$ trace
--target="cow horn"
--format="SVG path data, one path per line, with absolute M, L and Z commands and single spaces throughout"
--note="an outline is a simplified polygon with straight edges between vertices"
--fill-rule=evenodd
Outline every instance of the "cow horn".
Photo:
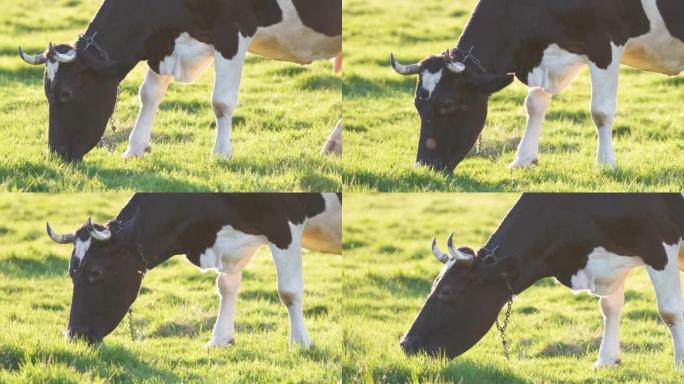
M 451 233 L 448 239 L 447 244 L 449 252 L 453 258 L 457 263 L 467 265 L 471 265 L 474 260 L 474 256 L 465 253 L 460 251 L 454 246 L 453 239 L 453 233 Z
M 21 47 L 18 48 L 19 54 L 23 61 L 24 61 L 29 64 L 34 65 L 40 65 L 44 64 L 47 60 L 46 56 L 44 54 L 36 55 L 29 55 L 25 53 Z
M 448 262 L 450 259 L 450 257 L 442 252 L 442 251 L 438 249 L 436 240 L 436 236 L 434 239 L 433 237 L 432 247 L 432 251 L 435 256 L 440 262 L 444 264 Z
M 101 231 L 95 228 L 90 217 L 89 216 L 86 226 L 89 233 L 92 238 L 98 241 L 107 241 L 111 239 L 111 233 L 112 232 L 107 229 Z
M 50 41 L 49 46 L 49 52 L 54 56 L 55 60 L 56 60 L 61 63 L 69 63 L 73 62 L 76 58 L 77 57 L 77 53 L 75 49 L 71 49 L 65 54 L 63 54 L 57 51 L 54 47 L 52 43 Z
M 53 231 L 50 226 L 49 223 L 46 223 L 46 229 L 47 233 L 54 242 L 61 244 L 65 244 L 72 243 L 75 239 L 75 235 L 73 234 L 58 234 L 54 232 Z
M 465 64 L 455 61 L 449 61 L 447 64 L 447 69 L 453 73 L 458 74 L 459 74 L 465 71 Z
M 395 58 L 392 53 L 390 56 L 390 62 L 394 70 L 398 73 L 404 75 L 413 75 L 419 73 L 421 67 L 417 64 L 405 65 L 400 64 Z

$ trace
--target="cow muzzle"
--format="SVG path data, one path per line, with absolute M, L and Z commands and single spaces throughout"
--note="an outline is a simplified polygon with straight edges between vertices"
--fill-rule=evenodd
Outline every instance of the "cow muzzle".
M 85 341 L 92 346 L 100 344 L 102 341 L 102 337 L 96 335 L 91 331 L 87 329 L 83 328 L 69 327 L 66 332 L 65 335 L 68 341 L 72 341 L 81 340 Z

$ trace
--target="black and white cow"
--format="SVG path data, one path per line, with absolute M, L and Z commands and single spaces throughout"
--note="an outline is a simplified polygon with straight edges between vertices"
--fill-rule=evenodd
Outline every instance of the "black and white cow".
M 306 64 L 318 59 L 331 58 L 341 53 L 341 0 L 105 0 L 85 32 L 74 45 L 49 45 L 47 52 L 36 56 L 28 55 L 19 48 L 20 57 L 30 64 L 46 64 L 44 84 L 49 106 L 49 148 L 67 160 L 78 160 L 98 144 L 115 107 L 118 85 L 137 63 L 146 59 L 150 68 L 140 89 L 141 109 L 136 123 L 130 135 L 126 157 L 143 155 L 150 148 L 151 128 L 160 103 L 172 78 L 181 83 L 193 83 L 213 62 L 216 72 L 212 102 L 216 118 L 217 133 L 213 154 L 228 158 L 232 156 L 231 137 L 232 115 L 237 105 L 239 85 L 246 53 L 250 52 L 272 59 Z M 341 65 L 340 55 L 334 67 Z
M 113 221 L 104 225 L 92 224 L 90 220 L 71 234 L 57 234 L 47 225 L 47 233 L 55 242 L 74 245 L 69 270 L 74 287 L 67 335 L 70 339 L 83 338 L 91 343 L 99 342 L 115 329 L 137 297 L 145 273 L 175 255 L 183 254 L 202 270 L 214 269 L 218 272 L 216 283 L 220 297 L 220 308 L 208 346 L 223 346 L 233 342 L 236 304 L 243 269 L 258 249 L 265 245 L 270 248 L 276 269 L 278 292 L 289 313 L 290 323 L 290 342 L 308 347 L 310 343 L 302 311 L 303 278 L 301 249 L 341 254 L 341 194 L 256 194 L 135 194 Z
M 401 65 L 391 56 L 391 64 L 398 73 L 405 75 L 419 74 L 414 102 L 421 118 L 421 129 L 416 162 L 438 169 L 451 172 L 473 147 L 485 124 L 489 96 L 513 82 L 513 74 L 528 87 L 526 129 L 517 150 L 516 159 L 509 164 L 510 168 L 529 167 L 537 164 L 539 140 L 546 111 L 553 95 L 565 89 L 583 67 L 588 66 L 592 84 L 591 114 L 598 131 L 597 163 L 610 167 L 616 167 L 612 146 L 612 125 L 615 114 L 620 63 L 644 70 L 675 76 L 684 69 L 684 2 L 677 0 L 529 0 L 521 1 L 499 0 L 479 0 L 455 48 L 412 65 Z
M 595 367 L 612 366 L 618 363 L 620 351 L 619 336 L 620 316 L 624 301 L 624 282 L 631 269 L 645 265 L 656 294 L 658 311 L 663 322 L 669 327 L 674 345 L 675 368 L 684 368 L 684 329 L 680 274 L 684 269 L 684 196 L 679 194 L 526 194 L 521 197 L 478 253 L 469 248 L 455 248 L 452 237 L 448 240 L 449 255 L 440 251 L 433 240 L 433 253 L 445 266 L 434 282 L 432 290 L 420 313 L 400 344 L 407 353 L 424 351 L 432 355 L 443 353 L 452 358 L 464 353 L 480 340 L 491 327 L 502 307 L 514 293 L 520 293 L 542 278 L 553 277 L 574 291 L 585 291 L 598 296 L 604 319 L 603 337 Z

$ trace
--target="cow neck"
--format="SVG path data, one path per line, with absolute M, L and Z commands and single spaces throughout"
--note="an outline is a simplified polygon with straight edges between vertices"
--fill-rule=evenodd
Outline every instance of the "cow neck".
M 509 18 L 511 18 L 509 1 L 491 0 L 480 0 L 470 17 L 457 44 L 457 60 L 463 60 L 468 54 L 477 59 L 486 73 L 501 74 L 513 73 L 517 71 L 514 58 L 514 53 L 519 43 L 514 37 L 517 33 L 520 27 L 513 28 Z
M 178 2 L 177 0 L 157 1 L 146 0 L 136 1 L 123 1 L 105 0 L 103 4 L 79 40 L 79 48 L 82 49 L 88 46 L 88 54 L 95 58 L 107 61 L 120 66 L 124 77 L 138 62 L 148 59 L 151 55 L 149 42 L 154 39 L 154 34 L 164 30 L 173 30 L 182 29 L 183 24 L 182 15 L 183 6 L 171 6 L 169 2 Z M 169 12 L 173 9 L 179 12 Z M 151 22 L 150 16 L 154 16 Z

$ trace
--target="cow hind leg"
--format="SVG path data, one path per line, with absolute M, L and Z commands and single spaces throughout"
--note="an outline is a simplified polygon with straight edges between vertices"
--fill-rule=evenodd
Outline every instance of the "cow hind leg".
M 679 257 L 680 241 L 676 244 L 670 245 L 664 244 L 668 260 L 667 264 L 663 270 L 657 270 L 647 266 L 647 270 L 656 294 L 658 310 L 662 321 L 667 325 L 670 331 L 674 347 L 674 361 L 675 369 L 684 369 L 684 303 L 682 302 L 679 269 Z
M 624 278 L 612 293 L 607 296 L 600 297 L 599 302 L 604 322 L 603 336 L 599 351 L 599 356 L 597 360 L 594 364 L 594 368 L 611 367 L 620 363 L 620 343 L 619 338 L 621 313 L 624 303 Z
M 278 292 L 282 302 L 287 307 L 290 323 L 290 345 L 298 344 L 307 349 L 311 344 L 304 321 L 302 302 L 303 291 L 304 287 L 302 272 L 302 264 L 301 245 L 303 229 L 303 225 L 294 225 L 290 224 L 292 239 L 291 243 L 287 249 L 281 249 L 277 246 L 271 243 L 271 249 L 277 273 L 277 282 Z
M 207 343 L 206 347 L 215 347 L 231 345 L 234 341 L 234 323 L 238 293 L 242 277 L 242 270 L 230 273 L 218 273 L 216 281 L 217 290 L 220 297 L 220 307 L 218 315 L 213 328 L 211 340 Z
M 342 135 L 343 127 L 342 118 L 337 122 L 336 126 L 330 134 L 324 146 L 321 151 L 321 154 L 327 154 L 334 155 L 339 157 L 342 156 Z
M 614 117 L 616 112 L 617 94 L 620 61 L 622 56 L 623 48 L 619 47 L 613 46 L 612 53 L 612 63 L 606 68 L 600 68 L 596 64 L 589 62 L 590 74 L 592 86 L 591 115 L 597 129 L 598 137 L 598 147 L 596 160 L 597 164 L 611 168 L 616 168 L 616 163 L 612 146 L 612 126 Z
M 136 123 L 130 134 L 128 148 L 123 156 L 126 158 L 141 156 L 146 152 L 150 150 L 151 131 L 158 108 L 168 88 L 171 78 L 170 76 L 161 76 L 157 74 L 149 68 L 146 77 L 139 91 L 141 106 Z
M 538 147 L 546 112 L 551 102 L 552 95 L 540 87 L 533 87 L 528 90 L 528 95 L 525 101 L 527 113 L 527 123 L 523 137 L 518 147 L 515 160 L 507 166 L 512 169 L 517 168 L 528 168 L 538 163 Z
M 233 114 L 238 102 L 238 95 L 240 83 L 245 56 L 251 40 L 239 34 L 239 42 L 236 54 L 232 58 L 226 59 L 218 50 L 215 54 L 215 62 L 216 74 L 212 99 L 212 105 L 216 118 L 216 135 L 215 144 L 213 150 L 214 155 L 228 159 L 232 158 L 232 148 L 231 141 L 232 119 Z

